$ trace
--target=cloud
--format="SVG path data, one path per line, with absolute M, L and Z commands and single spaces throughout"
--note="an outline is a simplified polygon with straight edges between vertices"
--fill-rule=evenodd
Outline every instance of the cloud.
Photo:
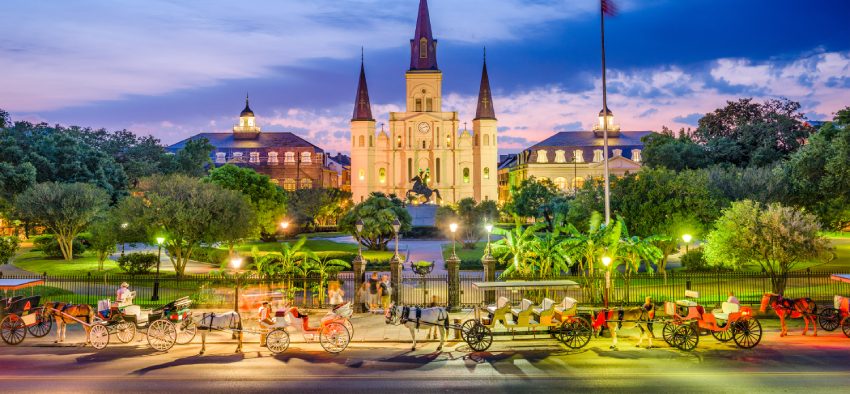
M 576 121 L 578 122 L 574 122 L 565 124 L 561 124 L 555 125 L 553 129 L 556 131 L 574 131 L 579 130 L 583 127 L 582 126 L 581 122 Z
M 682 123 L 693 126 L 697 125 L 699 120 L 703 117 L 703 113 L 692 113 L 687 115 L 681 116 L 677 116 L 673 118 L 673 122 Z
M 654 108 L 651 108 L 644 111 L 637 115 L 638 118 L 644 118 L 655 114 L 658 113 L 658 109 Z

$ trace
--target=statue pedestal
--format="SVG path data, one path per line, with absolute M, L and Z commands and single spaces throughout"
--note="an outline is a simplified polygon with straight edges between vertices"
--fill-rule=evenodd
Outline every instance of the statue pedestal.
M 414 227 L 432 227 L 436 226 L 436 213 L 438 206 L 431 204 L 425 204 L 421 205 L 408 205 L 406 209 L 413 219 L 411 225 Z

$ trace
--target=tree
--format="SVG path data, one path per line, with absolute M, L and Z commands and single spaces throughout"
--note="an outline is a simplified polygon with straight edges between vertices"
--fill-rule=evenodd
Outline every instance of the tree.
M 250 207 L 246 198 L 239 192 L 225 189 L 213 184 L 183 175 L 153 176 L 142 180 L 139 185 L 140 195 L 127 198 L 120 203 L 119 208 L 123 220 L 133 226 L 145 228 L 149 240 L 157 236 L 165 236 L 165 245 L 177 274 L 182 275 L 194 249 L 201 245 L 224 241 L 231 241 L 248 236 L 245 230 L 247 226 L 237 226 L 240 221 L 248 222 L 252 220 Z
M 90 244 L 90 249 L 95 251 L 97 255 L 99 270 L 104 270 L 104 262 L 110 254 L 114 253 L 117 249 L 117 244 L 122 230 L 117 217 L 114 212 L 99 215 L 88 227 L 88 231 L 91 235 L 89 240 Z
M 331 258 L 328 255 L 321 257 L 312 252 L 308 254 L 309 258 L 307 262 L 307 274 L 314 273 L 319 276 L 319 282 L 317 288 L 320 304 L 324 304 L 326 295 L 324 288 L 330 274 L 336 273 L 346 268 L 351 268 L 350 264 L 344 260 Z
M 787 167 L 787 177 L 793 189 L 790 200 L 797 205 L 805 207 L 815 214 L 828 229 L 840 230 L 850 225 L 850 106 L 837 113 L 832 122 L 826 122 L 809 140 L 808 144 L 792 156 Z
M 0 162 L 0 215 L 7 216 L 10 212 L 15 197 L 36 183 L 36 168 L 29 163 L 23 163 L 19 165 L 15 165 L 8 163 Z
M 100 212 L 106 208 L 108 201 L 108 196 L 104 190 L 88 184 L 79 183 L 63 184 L 51 182 L 38 184 L 28 189 L 16 198 L 16 212 L 24 219 L 40 223 L 54 233 L 65 260 L 69 261 L 73 259 L 73 241 L 84 228 L 95 219 Z
M 358 204 L 344 216 L 339 225 L 341 230 L 351 233 L 362 244 L 371 250 L 386 250 L 387 243 L 394 238 L 395 234 L 392 227 L 392 222 L 397 218 L 401 224 L 400 232 L 410 231 L 412 219 L 410 215 L 404 207 L 402 201 L 394 195 L 388 195 L 378 192 L 373 192 L 366 200 Z M 363 231 L 358 234 L 355 227 L 357 220 L 363 220 Z
M 786 99 L 772 99 L 760 104 L 753 102 L 751 98 L 744 98 L 734 102 L 728 101 L 726 106 L 704 116 L 699 121 L 699 125 L 694 134 L 695 141 L 704 145 L 715 163 L 728 163 L 738 166 L 764 166 L 786 158 L 801 147 L 813 129 L 805 124 L 803 114 L 799 112 L 800 104 Z
M 788 175 L 784 166 L 777 163 L 769 166 L 759 167 L 755 166 L 743 167 L 737 167 L 727 164 L 714 166 L 703 171 L 708 175 L 707 186 L 719 199 L 725 200 L 723 204 L 728 206 L 728 202 L 748 199 L 764 203 L 777 202 L 784 203 L 790 200 L 792 194 L 791 183 L 788 179 Z
M 290 194 L 290 211 L 295 220 L 305 228 L 310 229 L 315 228 L 315 226 L 324 226 L 336 224 L 340 219 L 351 207 L 351 193 L 335 188 L 310 188 L 308 189 L 299 189 Z
M 681 129 L 678 139 L 670 129 L 664 126 L 660 133 L 651 133 L 641 138 L 644 145 L 642 157 L 644 166 L 652 168 L 665 168 L 676 171 L 691 169 L 703 168 L 712 165 L 713 161 L 704 147 L 694 142 L 689 133 Z
M 263 241 L 273 241 L 278 225 L 287 213 L 287 192 L 272 183 L 267 176 L 258 173 L 252 169 L 239 167 L 231 164 L 227 164 L 212 170 L 206 180 L 223 188 L 240 192 L 249 199 L 252 210 L 253 209 L 255 221 L 251 222 L 252 232 L 259 235 Z M 243 219 L 242 224 L 248 222 Z
M 519 187 L 511 190 L 511 201 L 506 204 L 505 210 L 513 214 L 522 218 L 543 218 L 547 225 L 547 229 L 553 229 L 553 220 L 556 206 L 561 206 L 565 198 L 555 185 L 548 179 L 538 181 L 533 177 L 522 181 Z
M 773 293 L 784 293 L 787 274 L 803 261 L 823 257 L 829 249 L 827 240 L 819 235 L 820 227 L 815 216 L 794 208 L 774 203 L 766 206 L 750 200 L 743 200 L 732 204 L 715 223 L 715 227 L 708 236 L 704 248 L 706 261 L 713 266 L 739 269 L 751 266 L 759 267 L 770 275 Z
M 0 236 L 0 265 L 9 263 L 10 259 L 14 257 L 19 247 L 20 242 L 18 238 L 14 236 Z
M 499 216 L 498 208 L 495 202 L 491 200 L 485 201 L 478 203 L 472 198 L 463 198 L 456 205 L 444 206 L 439 207 L 436 216 L 436 222 L 440 224 L 440 227 L 447 229 L 450 223 L 458 223 L 462 242 L 462 247 L 468 249 L 473 249 L 484 234 L 485 230 L 484 228 L 485 222 L 493 223 Z
M 213 165 L 212 160 L 210 156 L 215 147 L 211 145 L 208 139 L 204 138 L 190 140 L 185 144 L 184 148 L 178 151 L 175 156 L 175 172 L 193 177 L 202 177 L 206 175 L 207 169 Z
M 492 243 L 491 247 L 493 251 L 495 259 L 506 266 L 506 270 L 501 273 L 501 277 L 509 277 L 513 275 L 524 275 L 531 272 L 529 261 L 531 257 L 531 248 L 532 244 L 535 240 L 535 233 L 543 229 L 546 225 L 542 223 L 537 223 L 527 227 L 523 227 L 521 221 L 517 218 L 514 228 L 510 230 L 494 229 L 494 233 L 503 237 Z

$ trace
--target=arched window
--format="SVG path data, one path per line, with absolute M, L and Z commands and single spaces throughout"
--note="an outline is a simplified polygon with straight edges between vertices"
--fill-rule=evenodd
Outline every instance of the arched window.
M 449 148 L 451 147 L 451 141 L 452 143 L 451 134 L 447 134 L 446 137 L 446 147 Z
M 623 156 L 622 155 L 622 149 L 614 149 L 613 152 L 613 157 Z
M 278 164 L 278 153 L 276 152 L 269 152 L 268 155 L 268 163 L 271 164 Z
M 631 153 L 632 155 L 631 157 L 633 161 L 637 162 L 641 162 L 641 150 L 639 149 L 632 149 Z
M 373 135 L 369 135 L 369 147 L 373 147 L 374 146 L 373 141 Z
M 423 37 L 420 40 L 419 51 L 420 49 L 420 58 L 426 58 L 428 57 L 427 48 L 428 43 L 427 38 Z
M 311 152 L 302 152 L 301 155 L 301 162 L 304 163 L 311 163 L 311 156 L 312 158 Z
M 440 183 L 441 175 L 441 160 L 440 158 L 436 158 L 435 161 L 436 172 L 435 176 L 436 180 L 436 183 Z
M 488 134 L 484 134 L 484 146 L 489 146 L 489 143 L 490 139 Z
M 594 154 L 593 161 L 595 162 L 599 162 L 603 161 L 603 151 L 599 149 L 595 150 L 594 149 Z
M 283 188 L 288 191 L 294 191 L 296 188 L 296 182 L 294 179 L 290 178 L 286 178 L 283 182 Z
M 215 162 L 218 164 L 222 164 L 226 162 L 226 153 L 222 152 L 217 152 Z
M 554 158 L 555 163 L 566 163 L 565 155 L 565 151 L 560 149 L 555 151 L 555 160 Z
M 359 147 L 364 147 L 365 145 L 365 137 L 362 135 L 361 134 L 358 138 L 359 143 Z
M 573 186 L 575 190 L 581 189 L 584 185 L 585 183 L 585 179 L 582 177 L 576 177 L 573 182 Z
M 258 164 L 260 163 L 260 159 L 259 152 L 250 152 L 249 155 L 249 162 L 254 164 Z
M 378 174 L 379 181 L 382 185 L 383 184 L 386 182 L 386 172 L 385 168 L 380 168 Z
M 563 177 L 556 177 L 554 180 L 554 184 L 561 190 L 566 190 L 567 186 L 567 182 L 565 178 Z
M 470 181 L 470 172 L 469 168 L 464 168 L 463 171 L 463 182 L 465 183 L 469 183 Z
M 547 163 L 548 161 L 547 155 L 547 151 L 542 149 L 537 151 L 537 163 Z
M 399 134 L 399 136 L 397 136 L 397 146 L 398 148 L 402 148 L 402 138 Z
M 312 188 L 313 184 L 311 179 L 306 178 L 302 178 L 300 181 L 300 188 L 303 189 L 308 189 Z
M 579 149 L 576 149 L 574 152 L 574 159 L 576 163 L 583 163 L 584 161 L 583 155 L 583 151 Z
M 295 163 L 295 152 L 287 151 L 289 152 L 285 152 L 284 157 L 284 162 L 287 163 Z
M 365 173 L 364 169 L 360 169 L 358 172 L 358 177 L 360 181 L 363 181 L 365 178 Z
M 489 167 L 485 167 L 483 170 L 483 179 L 490 179 L 490 172 Z

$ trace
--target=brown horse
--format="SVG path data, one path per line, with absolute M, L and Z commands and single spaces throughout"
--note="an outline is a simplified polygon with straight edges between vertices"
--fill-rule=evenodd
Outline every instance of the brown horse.
M 805 325 L 802 335 L 807 335 L 810 322 L 814 330 L 814 336 L 817 336 L 817 317 L 816 313 L 817 307 L 813 300 L 809 298 L 787 299 L 778 294 L 770 293 L 765 293 L 762 299 L 760 309 L 762 313 L 766 312 L 768 304 L 773 309 L 780 319 L 781 327 L 781 331 L 780 336 L 783 337 L 787 335 L 787 329 L 785 321 L 786 318 L 803 318 Z
M 639 328 L 641 332 L 638 343 L 635 347 L 640 347 L 643 342 L 645 335 L 649 340 L 648 350 L 653 347 L 652 342 L 654 335 L 652 328 L 653 310 L 648 310 L 643 307 L 635 307 L 624 310 L 603 310 L 598 313 L 593 324 L 594 329 L 601 329 L 603 324 L 610 330 L 612 338 L 611 350 L 617 350 L 618 336 L 618 330 L 623 329 Z
M 45 304 L 45 310 L 48 315 L 53 317 L 56 323 L 57 329 L 57 333 L 55 343 L 65 342 L 66 326 L 70 324 L 77 324 L 83 321 L 87 324 L 91 324 L 94 318 L 94 311 L 91 306 L 84 304 L 71 304 L 60 302 L 50 302 Z M 83 326 L 87 333 L 88 335 L 88 326 Z

